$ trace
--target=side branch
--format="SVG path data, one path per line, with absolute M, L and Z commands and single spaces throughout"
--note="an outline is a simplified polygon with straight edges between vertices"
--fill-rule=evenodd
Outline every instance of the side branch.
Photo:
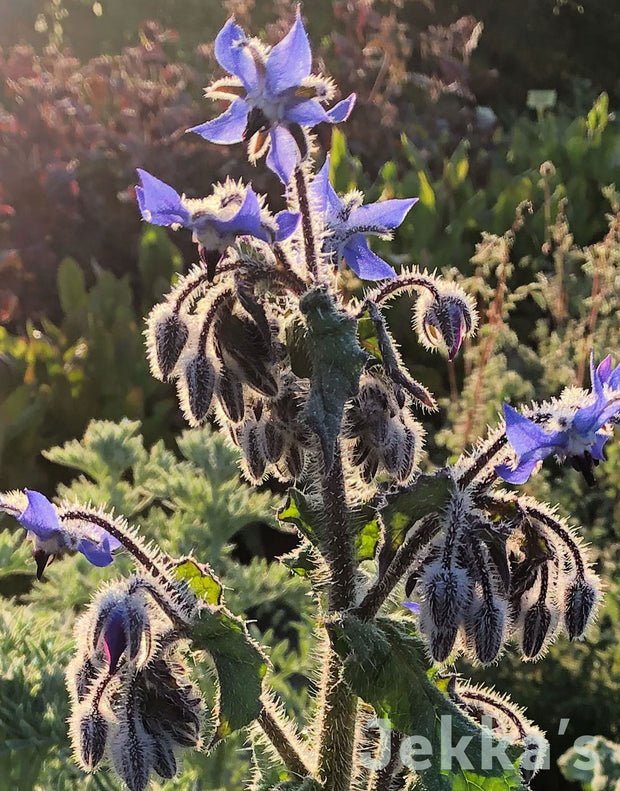
M 312 774 L 303 757 L 303 748 L 293 733 L 288 723 L 282 722 L 282 717 L 275 702 L 269 695 L 265 694 L 261 699 L 264 707 L 258 717 L 257 722 L 279 755 L 287 769 L 293 774 L 300 777 L 310 776 Z
M 362 620 L 370 620 L 375 616 L 401 578 L 415 561 L 420 550 L 430 543 L 440 528 L 440 524 L 435 513 L 422 519 L 417 530 L 407 538 L 399 548 L 385 572 L 368 591 L 363 600 L 353 612 L 358 617 Z

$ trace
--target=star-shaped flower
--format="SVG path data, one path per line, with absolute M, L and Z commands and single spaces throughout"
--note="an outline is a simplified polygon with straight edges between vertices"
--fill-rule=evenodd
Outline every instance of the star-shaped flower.
M 545 420 L 544 426 L 521 414 L 507 404 L 504 405 L 507 439 L 517 455 L 517 466 L 511 467 L 505 463 L 496 467 L 497 474 L 510 483 L 520 484 L 527 481 L 539 461 L 554 453 L 561 462 L 570 457 L 572 464 L 583 473 L 588 483 L 594 484 L 592 466 L 604 459 L 602 449 L 612 433 L 604 428 L 620 411 L 620 365 L 612 371 L 611 358 L 607 357 L 596 369 L 591 358 L 592 393 L 588 396 L 586 406 L 575 406 L 584 400 L 582 391 L 566 390 L 560 398 L 549 404 L 550 417 Z
M 357 98 L 352 94 L 327 111 L 321 105 L 333 99 L 334 87 L 331 80 L 311 74 L 312 58 L 310 47 L 298 7 L 296 21 L 287 35 L 269 51 L 258 39 L 248 37 L 231 17 L 217 36 L 215 43 L 215 56 L 221 66 L 233 76 L 216 81 L 204 92 L 208 98 L 232 101 L 227 110 L 215 119 L 190 129 L 210 142 L 228 144 L 248 140 L 250 161 L 255 161 L 268 150 L 266 165 L 277 174 L 284 184 L 288 184 L 295 167 L 308 154 L 308 142 L 306 130 L 322 122 L 339 123 L 347 119 Z
M 274 217 L 262 207 L 261 202 L 251 187 L 229 180 L 222 184 L 215 185 L 213 195 L 202 199 L 193 199 L 180 195 L 170 186 L 144 170 L 138 169 L 141 185 L 136 187 L 136 195 L 143 219 L 152 224 L 188 228 L 193 232 L 193 238 L 202 250 L 222 252 L 239 236 L 250 236 L 270 243 L 283 241 L 294 232 L 299 221 L 299 213 L 283 211 Z
M 12 514 L 23 527 L 28 531 L 27 536 L 33 543 L 33 553 L 37 566 L 37 577 L 40 579 L 49 560 L 63 555 L 68 552 L 80 552 L 93 566 L 102 567 L 109 565 L 113 560 L 112 552 L 121 546 L 120 542 L 103 529 L 91 524 L 80 529 L 62 525 L 56 508 L 44 495 L 36 491 L 25 490 L 27 505 L 23 508 L 23 495 L 16 494 L 0 502 L 0 509 Z M 23 510 L 15 504 L 19 501 Z
M 394 199 L 363 205 L 363 196 L 359 191 L 354 191 L 340 198 L 331 185 L 329 179 L 330 159 L 328 155 L 322 168 L 313 179 L 309 190 L 314 210 L 321 216 L 326 236 L 323 245 L 323 252 L 330 257 L 334 265 L 338 265 L 342 256 L 350 268 L 363 280 L 376 280 L 396 277 L 396 273 L 390 265 L 371 251 L 364 235 L 368 234 L 377 235 L 383 238 L 390 238 L 391 232 L 401 224 L 411 207 L 417 202 L 418 198 L 404 199 Z

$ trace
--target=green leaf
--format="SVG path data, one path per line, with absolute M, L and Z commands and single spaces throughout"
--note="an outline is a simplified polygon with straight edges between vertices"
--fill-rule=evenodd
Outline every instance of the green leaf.
M 305 294 L 299 306 L 306 318 L 308 329 L 308 348 L 312 365 L 311 389 L 304 412 L 307 423 L 319 436 L 328 469 L 333 459 L 336 441 L 340 431 L 345 402 L 357 393 L 362 365 L 366 357 L 357 340 L 357 323 L 352 317 L 337 309 L 331 296 L 322 289 L 318 288 Z
M 179 580 L 183 579 L 187 581 L 191 590 L 197 597 L 202 599 L 212 606 L 216 606 L 220 604 L 222 592 L 222 585 L 206 564 L 200 564 L 189 558 L 179 561 L 176 565 L 176 578 Z
M 287 493 L 287 499 L 284 506 L 278 510 L 277 516 L 280 521 L 294 524 L 301 534 L 314 546 L 318 548 L 320 544 L 321 528 L 323 517 L 321 510 L 313 507 L 303 493 L 292 486 Z
M 322 787 L 315 779 L 307 777 L 305 778 L 292 780 L 281 783 L 274 788 L 274 791 L 321 791 Z
M 358 320 L 357 327 L 357 334 L 358 340 L 362 349 L 383 363 L 383 356 L 380 347 L 376 325 L 369 316 L 366 311 L 363 316 Z
M 321 562 L 315 548 L 308 542 L 304 542 L 303 544 L 290 552 L 280 557 L 279 561 L 296 574 L 302 577 L 310 577 L 321 569 Z
M 381 526 L 376 511 L 372 510 L 369 515 L 367 507 L 358 516 L 354 514 L 353 523 L 355 529 L 357 521 L 361 526 L 356 529 L 355 546 L 356 554 L 358 562 L 366 560 L 371 560 L 374 558 L 377 546 L 381 537 Z
M 434 512 L 441 512 L 446 505 L 451 493 L 452 482 L 448 475 L 440 471 L 433 475 L 420 475 L 411 486 L 401 490 L 394 495 L 387 495 L 388 503 L 381 513 L 385 531 L 385 552 L 389 555 L 394 553 L 402 543 L 409 530 L 417 521 Z
M 223 607 L 205 607 L 201 612 L 199 618 L 193 627 L 192 638 L 194 647 L 208 652 L 214 662 L 218 681 L 218 694 L 216 739 L 225 737 L 230 733 L 247 725 L 256 719 L 262 708 L 260 699 L 263 679 L 267 669 L 267 660 L 256 642 L 251 639 L 242 620 L 234 616 Z
M 482 746 L 482 730 L 455 707 L 445 694 L 430 678 L 426 646 L 420 638 L 411 632 L 408 622 L 379 617 L 374 623 L 363 622 L 352 616 L 346 616 L 332 625 L 336 649 L 343 659 L 345 676 L 354 693 L 373 706 L 378 717 L 390 719 L 393 728 L 404 734 L 428 739 L 432 748 L 431 767 L 420 774 L 426 789 L 481 788 L 487 791 L 515 789 L 521 788 L 518 771 L 513 767 L 521 752 L 515 748 L 508 748 L 507 752 L 513 765 L 512 770 L 504 770 L 496 761 L 490 770 L 470 771 L 457 769 L 453 760 L 453 769 L 441 769 L 441 716 L 449 716 L 451 725 L 451 744 L 456 746 L 461 738 L 470 739 L 465 751 L 473 767 L 479 766 Z

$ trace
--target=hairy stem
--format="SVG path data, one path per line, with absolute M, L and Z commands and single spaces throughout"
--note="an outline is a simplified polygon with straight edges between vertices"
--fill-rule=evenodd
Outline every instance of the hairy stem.
M 300 777 L 312 775 L 303 757 L 303 748 L 293 731 L 291 724 L 284 719 L 277 705 L 270 695 L 264 694 L 261 699 L 264 707 L 259 715 L 257 722 L 277 752 L 286 767 L 291 773 Z
M 301 167 L 296 167 L 294 174 L 295 188 L 297 200 L 301 217 L 302 230 L 304 243 L 306 268 L 311 275 L 316 279 L 318 273 L 317 248 L 308 196 L 308 187 L 306 175 Z
M 392 730 L 390 734 L 390 751 L 389 758 L 385 766 L 379 769 L 373 770 L 370 775 L 367 786 L 367 791 L 391 791 L 394 781 L 394 776 L 400 764 L 400 748 L 402 741 L 402 736 L 398 731 Z M 378 754 L 375 758 L 381 758 Z
M 319 694 L 319 742 L 318 773 L 326 791 L 348 791 L 351 782 L 352 758 L 355 732 L 357 701 L 344 678 L 342 661 L 332 646 L 330 638 Z M 355 591 L 354 543 L 352 533 L 340 452 L 337 450 L 330 470 L 323 477 L 323 502 L 326 527 L 323 550 L 330 569 L 330 576 L 328 608 L 331 614 L 351 607 Z

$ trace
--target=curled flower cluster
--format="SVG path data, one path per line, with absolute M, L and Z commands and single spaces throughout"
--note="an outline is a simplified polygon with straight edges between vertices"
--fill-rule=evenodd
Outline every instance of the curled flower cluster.
M 620 367 L 613 368 L 608 357 L 597 367 L 591 361 L 592 392 L 571 387 L 556 399 L 528 408 L 523 415 L 505 404 L 505 421 L 467 457 L 462 456 L 453 469 L 454 490 L 437 531 L 429 534 L 415 560 L 406 592 L 418 591 L 422 603 L 405 603 L 420 615 L 420 628 L 427 637 L 433 659 L 444 662 L 460 648 L 483 664 L 496 660 L 508 638 L 517 642 L 525 659 L 539 659 L 560 629 L 572 640 L 582 638 L 595 615 L 601 598 L 600 583 L 585 548 L 574 529 L 550 507 L 524 495 L 497 488 L 498 476 L 512 483 L 524 483 L 545 457 L 554 453 L 561 462 L 568 458 L 593 486 L 593 466 L 603 458 L 601 450 L 610 437 L 620 409 Z
M 136 576 L 123 583 L 116 583 L 100 592 L 92 601 L 87 612 L 77 621 L 75 631 L 77 651 L 65 674 L 73 706 L 70 727 L 75 753 L 84 769 L 91 772 L 107 760 L 131 791 L 145 791 L 152 772 L 167 780 L 178 774 L 178 749 L 199 746 L 203 716 L 203 704 L 198 690 L 190 681 L 179 650 L 183 636 L 178 629 L 178 623 L 162 608 L 160 593 L 146 579 Z

